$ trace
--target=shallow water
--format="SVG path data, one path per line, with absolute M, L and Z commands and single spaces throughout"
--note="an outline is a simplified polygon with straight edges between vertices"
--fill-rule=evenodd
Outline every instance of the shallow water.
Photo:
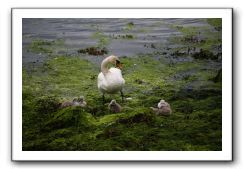
M 23 64 L 34 63 L 36 64 L 42 62 L 46 56 L 44 53 L 34 54 L 25 50 L 28 45 L 30 45 L 33 39 L 51 40 L 64 39 L 64 46 L 61 48 L 55 48 L 55 52 L 60 55 L 76 56 L 78 55 L 77 50 L 88 47 L 95 46 L 98 44 L 98 39 L 93 37 L 96 32 L 101 32 L 110 40 L 106 45 L 109 51 L 108 55 L 113 54 L 119 56 L 134 56 L 140 54 L 147 54 L 154 53 L 158 49 L 152 48 L 152 44 L 161 47 L 167 45 L 168 38 L 173 35 L 180 35 L 181 33 L 171 27 L 174 25 L 191 26 L 199 27 L 208 25 L 204 19 L 160 19 L 156 18 L 152 19 L 104 19 L 69 19 L 71 18 L 65 19 L 60 18 L 58 19 L 45 19 L 41 18 L 37 19 L 27 18 L 23 20 Z M 134 35 L 133 39 L 114 38 L 122 35 Z M 101 57 L 92 57 L 92 61 L 99 63 L 104 58 L 100 56 Z M 91 59 L 88 55 L 81 55 L 86 58 Z M 131 27 L 128 26 L 129 22 L 133 24 Z

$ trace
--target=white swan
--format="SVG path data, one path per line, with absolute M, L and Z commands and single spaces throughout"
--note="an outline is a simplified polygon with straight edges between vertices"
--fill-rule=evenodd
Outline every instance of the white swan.
M 120 69 L 122 66 L 118 57 L 113 55 L 111 55 L 103 60 L 101 64 L 101 71 L 98 76 L 98 88 L 103 95 L 103 101 L 104 99 L 104 95 L 105 93 L 112 94 L 116 93 L 120 91 L 122 99 L 123 102 L 123 94 L 122 89 L 125 83 L 125 81 L 122 76 L 121 70 Z M 110 63 L 114 64 L 116 68 L 112 67 L 109 70 L 108 68 L 108 64 Z

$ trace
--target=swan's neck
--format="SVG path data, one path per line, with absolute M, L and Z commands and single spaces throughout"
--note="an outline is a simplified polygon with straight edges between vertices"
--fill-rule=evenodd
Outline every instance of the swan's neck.
M 107 58 L 103 60 L 101 66 L 101 70 L 104 75 L 108 73 L 109 70 L 108 69 L 109 59 Z

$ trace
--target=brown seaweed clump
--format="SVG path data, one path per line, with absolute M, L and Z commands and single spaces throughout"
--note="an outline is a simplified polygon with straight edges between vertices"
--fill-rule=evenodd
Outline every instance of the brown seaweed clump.
M 108 49 L 104 47 L 105 48 L 95 47 L 89 47 L 84 49 L 80 49 L 79 48 L 78 53 L 84 54 L 95 55 L 96 56 L 108 54 Z

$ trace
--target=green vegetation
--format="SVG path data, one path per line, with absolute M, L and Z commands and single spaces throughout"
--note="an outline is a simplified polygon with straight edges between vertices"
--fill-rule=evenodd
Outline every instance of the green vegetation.
M 135 27 L 134 23 L 132 22 L 128 22 L 130 23 L 127 23 L 125 28 L 124 29 L 125 32 L 128 32 L 134 29 Z
M 182 35 L 181 37 L 177 36 L 174 36 L 170 37 L 170 39 L 171 43 L 180 45 L 179 46 L 179 47 L 172 49 L 172 54 L 175 55 L 183 55 L 183 56 L 191 54 L 193 58 L 200 59 L 221 59 L 222 55 L 222 20 L 220 19 L 209 18 L 206 21 L 212 26 L 207 26 L 196 27 L 190 26 L 192 27 L 184 27 L 179 25 L 175 25 L 171 26 L 171 28 L 176 29 L 183 34 Z M 197 55 L 202 55 L 199 57 L 195 55 Z M 211 52 L 215 50 L 215 53 Z M 213 30 L 212 25 L 214 28 L 214 32 Z
M 217 31 L 221 31 L 222 29 L 222 19 L 220 18 L 208 18 L 207 21 L 210 25 L 214 26 L 214 27 Z
M 107 48 L 107 47 L 110 43 L 111 42 L 111 38 L 110 37 L 106 35 L 100 30 L 98 25 L 96 25 L 96 31 L 91 35 L 91 39 L 92 38 L 97 40 L 97 44 L 96 46 L 92 46 L 85 48 L 81 49 L 80 48 L 77 52 L 81 54 L 87 54 L 97 56 L 104 55 L 108 53 L 109 52 Z
M 210 64 L 221 63 L 221 57 L 213 52 L 213 48 L 221 44 L 221 31 L 215 28 L 221 25 L 218 19 L 205 20 L 211 25 L 207 27 L 191 27 L 173 26 L 183 34 L 179 37 L 171 38 L 170 43 L 181 47 L 170 48 L 164 51 L 165 53 L 135 55 L 130 57 L 124 56 L 120 57 L 123 67 L 122 71 L 126 84 L 124 88 L 125 98 L 131 98 L 122 103 L 120 94 L 106 95 L 105 103 L 102 102 L 102 97 L 97 88 L 97 76 L 100 71 L 100 65 L 78 56 L 60 56 L 54 52 L 55 46 L 62 45 L 56 41 L 34 40 L 28 48 L 32 53 L 44 52 L 53 57 L 48 57 L 43 64 L 28 69 L 23 65 L 22 76 L 23 80 L 22 97 L 23 101 L 22 108 L 23 116 L 22 120 L 23 126 L 23 151 L 30 151 L 45 150 L 62 151 L 157 151 L 222 151 L 222 71 L 221 66 L 215 67 Z M 155 107 L 162 98 L 171 104 L 173 112 L 171 116 L 156 116 L 149 107 Z M 88 105 L 84 108 L 74 107 L 60 108 L 60 104 L 83 95 Z M 98 44 L 94 50 L 106 48 L 111 40 L 101 31 L 97 31 L 91 37 L 97 39 Z M 114 98 L 122 107 L 122 112 L 116 114 L 108 111 L 108 104 Z M 131 31 L 135 27 L 134 23 L 127 23 L 127 31 Z M 200 50 L 188 52 L 187 49 L 196 47 Z M 89 48 L 88 48 L 79 52 L 85 54 L 89 53 Z M 155 44 L 155 50 L 161 44 Z M 182 61 L 178 58 L 189 58 Z
M 150 56 L 140 56 L 132 58 L 123 57 L 121 60 L 124 65 L 124 77 L 126 81 L 125 92 L 126 97 L 130 97 L 133 99 L 122 103 L 119 94 L 112 96 L 106 96 L 106 103 L 104 106 L 96 85 L 96 77 L 99 72 L 98 66 L 79 58 L 71 58 L 58 56 L 51 59 L 45 64 L 29 74 L 24 70 L 23 73 L 23 150 L 138 150 L 221 150 L 221 82 L 215 83 L 208 79 L 213 78 L 216 73 L 213 69 L 207 71 L 201 70 L 208 62 L 179 63 L 172 67 L 163 60 L 159 61 Z M 150 111 L 149 107 L 156 106 L 161 97 L 170 103 L 173 109 L 173 114 L 169 117 L 160 117 L 156 116 Z M 80 95 L 84 95 L 88 104 L 87 108 L 71 108 L 59 109 L 58 106 L 63 100 L 71 100 L 72 98 Z M 107 104 L 112 98 L 117 100 L 123 108 L 122 112 L 118 114 L 112 114 L 108 111 Z M 182 76 L 182 79 L 171 81 L 175 75 L 181 76 L 181 72 L 194 70 L 199 70 L 191 73 L 188 78 Z M 187 90 L 186 86 L 194 81 L 199 81 L 198 85 L 191 90 Z
M 98 44 L 97 47 L 102 48 L 106 47 L 110 42 L 111 41 L 109 37 L 110 36 L 105 35 L 104 33 L 99 30 L 98 30 L 94 33 L 93 33 L 91 37 L 98 40 Z
M 52 54 L 55 48 L 58 47 L 62 46 L 64 43 L 65 42 L 61 39 L 55 40 L 56 41 L 52 40 L 46 40 L 40 39 L 37 39 L 33 40 L 31 44 L 27 47 L 27 50 L 30 52 L 37 53 L 41 53 Z

